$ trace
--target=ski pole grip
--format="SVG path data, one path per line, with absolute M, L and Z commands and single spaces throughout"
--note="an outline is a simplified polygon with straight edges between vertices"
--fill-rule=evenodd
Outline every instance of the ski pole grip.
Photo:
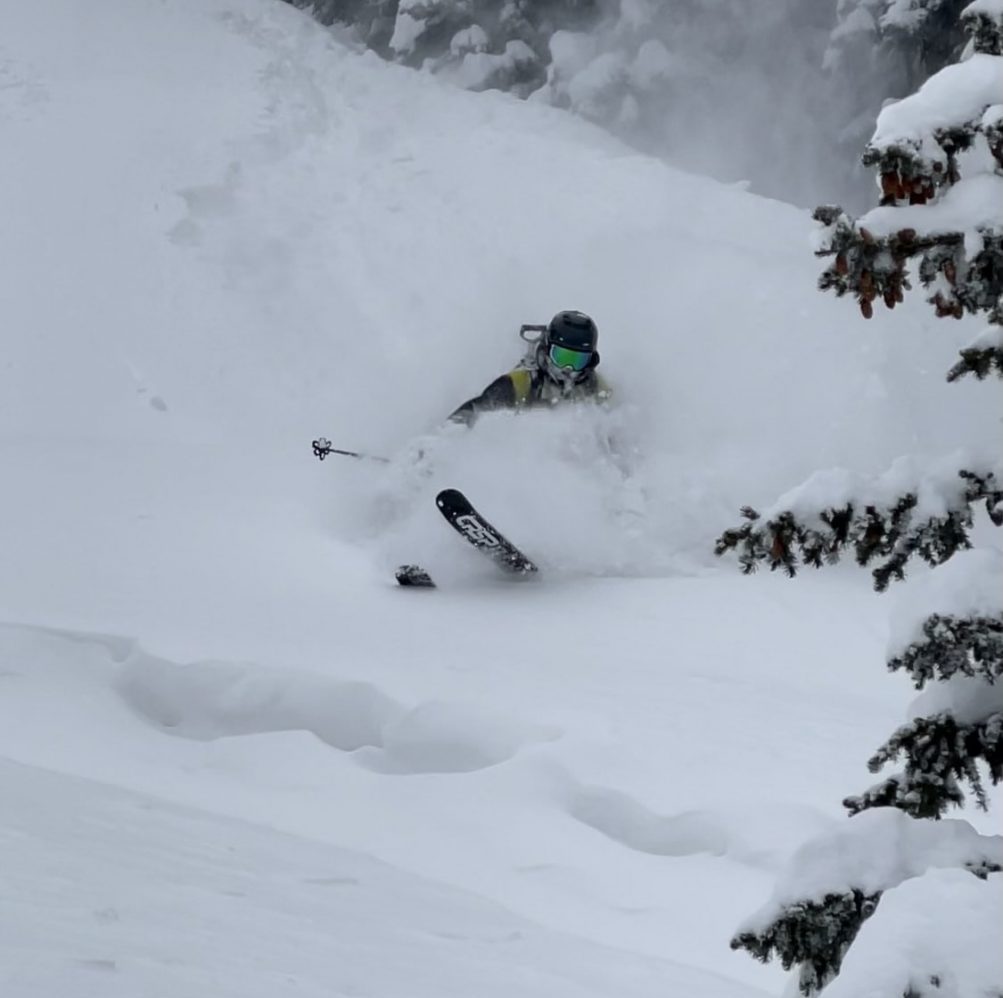
M 332 447 L 331 442 L 324 438 L 319 438 L 312 441 L 312 449 L 315 456 L 322 461 L 331 453 Z

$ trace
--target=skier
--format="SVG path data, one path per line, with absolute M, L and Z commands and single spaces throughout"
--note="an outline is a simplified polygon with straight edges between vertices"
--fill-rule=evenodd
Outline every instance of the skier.
M 594 320 L 580 311 L 561 311 L 545 326 L 524 325 L 520 332 L 525 340 L 527 331 L 539 333 L 539 339 L 529 341 L 532 345 L 529 354 L 515 369 L 497 378 L 479 395 L 460 406 L 449 417 L 450 421 L 471 425 L 482 412 L 500 409 L 516 409 L 554 405 L 564 402 L 588 400 L 602 403 L 610 397 L 611 389 L 596 371 L 600 358 L 597 350 L 598 330 Z

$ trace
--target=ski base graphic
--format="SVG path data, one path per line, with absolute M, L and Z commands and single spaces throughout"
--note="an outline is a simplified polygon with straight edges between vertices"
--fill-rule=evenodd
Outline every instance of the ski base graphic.
M 436 504 L 443 516 L 451 526 L 473 546 L 487 555 L 507 572 L 519 575 L 536 573 L 539 569 L 531 560 L 482 516 L 458 489 L 445 489 L 436 496 Z

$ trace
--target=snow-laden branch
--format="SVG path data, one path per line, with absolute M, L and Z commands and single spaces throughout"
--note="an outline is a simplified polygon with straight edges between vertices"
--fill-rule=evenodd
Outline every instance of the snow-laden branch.
M 952 806 L 964 805 L 963 783 L 967 783 L 981 808 L 988 809 L 987 796 L 977 763 L 985 763 L 994 786 L 1003 779 L 1003 687 L 974 681 L 954 680 L 952 695 L 957 706 L 980 719 L 962 720 L 949 710 L 915 719 L 909 724 L 898 729 L 868 762 L 868 768 L 875 773 L 890 762 L 905 756 L 905 768 L 859 795 L 844 799 L 843 804 L 854 815 L 868 809 L 893 807 L 916 818 L 939 818 Z
M 1003 378 L 1003 315 L 999 315 L 1000 324 L 989 326 L 984 330 L 966 347 L 960 351 L 960 360 L 948 371 L 947 381 L 955 381 L 968 374 L 973 374 L 980 381 L 994 373 Z
M 777 884 L 769 901 L 740 927 L 731 941 L 732 948 L 744 948 L 763 961 L 776 955 L 786 969 L 800 964 L 799 988 L 804 995 L 814 994 L 838 973 L 845 953 L 863 925 L 875 912 L 884 893 L 933 869 L 961 869 L 981 878 L 1003 869 L 1003 836 L 981 836 L 965 821 L 919 822 L 893 807 L 870 811 L 805 844 L 794 857 Z
M 889 309 L 902 302 L 911 285 L 907 265 L 916 260 L 919 277 L 938 316 L 960 317 L 965 313 L 985 313 L 993 325 L 1003 325 L 1003 31 L 1003 14 L 995 0 L 978 0 L 966 9 L 963 20 L 976 54 L 933 75 L 917 92 L 882 109 L 862 162 L 877 169 L 882 196 L 880 206 L 855 220 L 833 204 L 818 207 L 813 217 L 823 226 L 816 244 L 816 255 L 836 258 L 819 278 L 819 289 L 854 295 L 863 315 L 869 319 L 879 298 Z M 981 378 L 994 369 L 1003 375 L 1003 348 L 996 342 L 969 349 L 949 374 L 951 381 L 970 371 Z
M 1003 58 L 979 53 L 967 61 L 946 67 L 928 80 L 915 94 L 888 105 L 879 113 L 875 131 L 864 154 L 865 166 L 895 157 L 911 164 L 915 174 L 945 181 L 954 142 L 950 138 L 952 133 L 974 124 L 990 105 L 1000 104 L 1003 93 Z
M 912 582 L 899 593 L 891 617 L 887 651 L 890 669 L 909 671 L 918 690 L 932 679 L 946 680 L 960 674 L 992 681 L 1000 676 L 1000 666 L 990 664 L 1003 658 L 1003 554 L 994 549 L 961 552 L 939 571 Z
M 1003 51 L 1003 2 L 999 0 L 975 0 L 963 10 L 961 17 L 966 30 L 971 38 L 976 52 L 989 53 Z
M 957 818 L 935 822 L 915 821 L 894 807 L 867 811 L 851 820 L 838 823 L 831 830 L 808 841 L 794 855 L 775 886 L 769 901 L 739 927 L 739 932 L 763 933 L 790 905 L 805 901 L 822 902 L 828 895 L 842 895 L 857 889 L 868 895 L 886 891 L 933 868 L 954 868 L 967 870 L 980 876 L 1003 868 L 1003 835 L 981 836 L 969 822 Z
M 1003 891 L 997 877 L 985 883 L 957 870 L 937 869 L 911 880 L 884 895 L 874 915 L 866 922 L 845 958 L 838 978 L 827 987 L 824 998 L 946 998 L 950 996 L 990 996 L 1000 994 L 1003 987 L 1003 946 L 987 944 L 994 927 L 1003 926 Z
M 765 561 L 773 571 L 780 567 L 793 577 L 801 564 L 817 568 L 837 562 L 848 548 L 862 567 L 881 560 L 873 572 L 876 589 L 883 591 L 892 579 L 903 579 L 905 565 L 915 554 L 931 565 L 942 564 L 959 551 L 970 547 L 969 533 L 973 523 L 973 507 L 981 502 L 994 523 L 1003 524 L 1003 489 L 999 484 L 1003 467 L 956 471 L 957 463 L 941 462 L 938 466 L 922 468 L 914 459 L 900 459 L 883 475 L 873 480 L 839 469 L 818 473 L 780 498 L 762 514 L 746 506 L 741 512 L 747 522 L 722 534 L 716 541 L 715 554 L 737 551 L 742 569 L 747 575 Z

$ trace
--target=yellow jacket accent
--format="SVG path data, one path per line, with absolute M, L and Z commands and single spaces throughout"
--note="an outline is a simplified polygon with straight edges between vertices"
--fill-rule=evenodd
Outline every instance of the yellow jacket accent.
M 509 377 L 513 385 L 515 396 L 515 406 L 524 406 L 529 399 L 532 387 L 532 372 L 527 369 L 515 369 L 509 373 Z

